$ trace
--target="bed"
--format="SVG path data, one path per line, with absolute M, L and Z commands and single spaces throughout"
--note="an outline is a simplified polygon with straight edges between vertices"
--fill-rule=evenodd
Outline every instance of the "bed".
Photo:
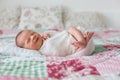
M 107 26 L 104 21 L 103 18 L 104 15 L 98 12 L 88 11 L 75 13 L 68 10 L 63 10 L 61 6 L 53 6 L 51 7 L 33 8 L 29 7 L 29 8 L 24 7 L 24 8 L 19 7 L 14 9 L 5 9 L 1 10 L 0 14 L 5 18 L 1 17 L 0 20 L 2 20 L 0 23 L 0 80 L 89 80 L 116 80 L 120 79 L 120 29 L 112 28 L 112 29 Z M 48 31 L 49 32 L 56 32 L 61 31 L 65 29 L 67 29 L 72 26 L 74 26 L 83 31 L 94 31 L 93 40 L 95 45 L 95 49 L 93 53 L 89 56 L 67 57 L 48 57 L 39 55 L 38 51 L 24 49 L 20 48 L 15 45 L 15 38 L 16 34 L 22 30 L 27 29 L 31 29 L 38 32 Z

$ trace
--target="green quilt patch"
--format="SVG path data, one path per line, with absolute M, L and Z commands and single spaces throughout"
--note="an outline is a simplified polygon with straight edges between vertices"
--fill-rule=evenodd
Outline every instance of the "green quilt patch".
M 95 49 L 93 53 L 94 54 L 105 51 L 107 51 L 109 50 L 105 48 L 101 45 L 95 45 Z
M 0 64 L 0 76 L 13 76 L 20 77 L 35 78 L 41 78 L 48 77 L 46 66 L 46 63 L 43 61 L 9 61 L 7 62 L 3 63 L 5 62 L 1 63 Z

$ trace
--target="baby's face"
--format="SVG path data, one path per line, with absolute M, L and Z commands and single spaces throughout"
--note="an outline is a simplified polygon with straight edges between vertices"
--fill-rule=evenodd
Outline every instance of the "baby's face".
M 37 33 L 30 30 L 25 30 L 18 36 L 17 41 L 17 43 L 24 48 L 35 50 L 39 50 L 43 43 L 44 39 L 41 35 Z

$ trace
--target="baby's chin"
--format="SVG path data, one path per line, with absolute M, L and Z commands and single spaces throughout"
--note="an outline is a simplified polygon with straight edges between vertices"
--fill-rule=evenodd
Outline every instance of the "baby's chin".
M 42 46 L 43 45 L 39 45 L 38 48 L 37 46 L 35 50 L 39 50 Z
M 39 46 L 37 48 L 38 51 L 42 46 L 44 42 L 44 40 L 38 42 Z

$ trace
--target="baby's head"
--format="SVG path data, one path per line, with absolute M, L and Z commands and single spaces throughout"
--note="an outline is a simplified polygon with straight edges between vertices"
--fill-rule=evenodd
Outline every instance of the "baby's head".
M 42 36 L 38 33 L 34 32 L 30 30 L 24 30 L 20 32 L 19 32 L 16 37 L 16 45 L 19 47 L 29 49 L 35 50 L 39 50 L 42 45 L 44 40 Z

